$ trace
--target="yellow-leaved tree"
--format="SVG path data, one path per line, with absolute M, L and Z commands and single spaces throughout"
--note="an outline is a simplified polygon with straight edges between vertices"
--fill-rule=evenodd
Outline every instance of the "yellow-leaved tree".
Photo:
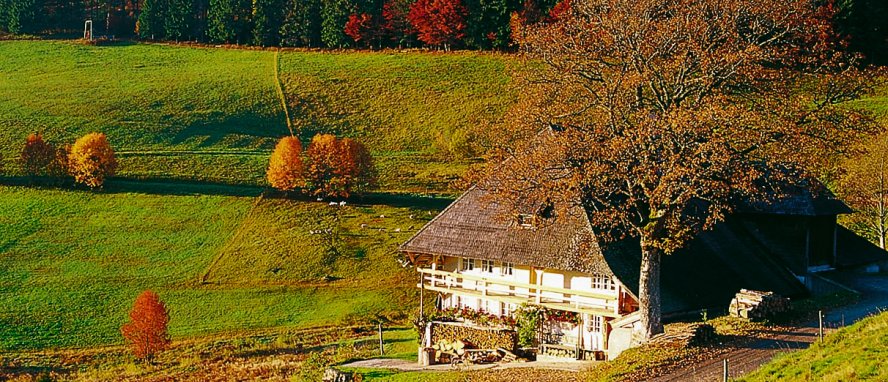
M 115 157 L 114 151 L 111 147 L 104 133 L 90 133 L 78 139 L 71 148 L 68 159 L 70 173 L 74 178 L 75 182 L 83 184 L 91 188 L 100 188 L 104 183 L 107 178 L 115 175 L 118 164 Z
M 298 138 L 291 136 L 286 136 L 279 141 L 270 157 L 269 166 L 267 170 L 267 179 L 270 185 L 279 190 L 286 191 L 290 191 L 300 187 L 304 184 L 304 170 L 301 156 L 302 152 L 302 147 Z

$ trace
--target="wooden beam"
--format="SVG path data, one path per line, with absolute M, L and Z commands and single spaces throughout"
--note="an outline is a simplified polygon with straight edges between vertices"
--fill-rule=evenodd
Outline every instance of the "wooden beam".
M 617 301 L 619 297 L 617 293 L 614 295 L 587 291 L 568 289 L 537 284 L 531 284 L 508 280 L 496 279 L 466 274 L 421 268 L 417 268 L 417 271 L 425 274 L 465 279 L 466 280 L 481 281 L 489 283 L 528 289 L 528 291 L 535 290 L 542 292 L 549 292 L 567 294 L 575 296 L 600 299 L 608 301 Z
M 483 296 L 480 292 L 468 289 L 460 288 L 453 288 L 430 286 L 425 286 L 425 289 L 445 293 L 449 293 L 466 297 L 477 298 L 509 303 L 516 304 L 528 303 L 541 306 L 552 309 L 580 313 L 586 313 L 605 317 L 616 318 L 621 316 L 608 309 L 579 307 L 573 306 L 568 303 L 560 303 L 542 302 L 538 304 L 532 300 L 515 296 L 494 295 L 490 294 Z

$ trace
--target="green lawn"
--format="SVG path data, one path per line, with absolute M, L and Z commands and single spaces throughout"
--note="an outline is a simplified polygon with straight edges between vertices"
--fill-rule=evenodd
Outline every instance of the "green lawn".
M 121 177 L 195 180 L 234 184 L 263 185 L 267 159 L 276 139 L 288 133 L 283 108 L 275 90 L 274 51 L 239 50 L 136 44 L 96 47 L 61 41 L 1 41 L 0 46 L 0 127 L 0 149 L 9 170 L 17 167 L 13 161 L 29 132 L 40 131 L 52 142 L 69 143 L 86 132 L 104 131 L 120 155 Z M 305 142 L 317 131 L 355 137 L 367 143 L 379 165 L 383 190 L 398 192 L 453 192 L 449 183 L 463 173 L 471 156 L 470 132 L 498 119 L 515 99 L 509 87 L 508 56 L 480 53 L 433 54 L 429 53 L 328 53 L 288 51 L 280 54 L 280 74 L 293 122 Z
M 748 382 L 765 381 L 822 381 L 826 382 L 837 381 L 888 381 L 888 365 L 884 362 L 888 357 L 888 313 L 882 313 L 876 316 L 865 319 L 826 337 L 823 343 L 816 343 L 806 350 L 788 353 L 779 356 L 761 368 L 739 380 Z
M 429 219 L 426 210 L 371 205 L 336 207 L 317 202 L 265 200 L 253 207 L 257 199 L 250 196 L 189 195 L 187 188 L 179 195 L 163 194 L 173 189 L 150 188 L 150 193 L 133 192 L 112 184 L 106 193 L 36 189 L 0 186 L 0 341 L 0 351 L 64 347 L 80 347 L 121 343 L 119 330 L 136 295 L 143 289 L 155 289 L 166 302 L 171 314 L 170 330 L 174 338 L 258 328 L 320 326 L 359 320 L 381 312 L 390 314 L 412 310 L 414 292 L 404 277 L 410 276 L 395 260 L 396 243 Z M 306 230 L 324 228 L 339 236 L 320 240 L 321 235 L 306 235 Z M 199 280 L 209 268 L 211 276 L 204 285 Z M 336 248 L 335 256 L 327 251 L 329 243 Z M 327 274 L 339 281 L 321 281 Z

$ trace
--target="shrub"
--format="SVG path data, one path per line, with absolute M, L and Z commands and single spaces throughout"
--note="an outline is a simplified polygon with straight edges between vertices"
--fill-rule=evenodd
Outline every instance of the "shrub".
M 304 169 L 301 156 L 302 150 L 300 142 L 296 137 L 288 136 L 281 139 L 276 146 L 270 158 L 267 173 L 267 179 L 270 185 L 279 190 L 286 191 L 290 191 L 304 184 Z
M 347 197 L 354 193 L 362 193 L 375 185 L 376 179 L 376 173 L 370 153 L 361 143 L 347 138 L 341 140 L 332 135 L 326 134 L 319 134 L 314 137 L 306 150 L 307 159 L 306 174 L 306 185 L 311 194 L 334 197 Z
M 130 321 L 121 327 L 121 332 L 134 355 L 139 358 L 149 360 L 157 353 L 166 349 L 170 343 L 168 328 L 169 317 L 165 306 L 156 293 L 146 290 L 137 297 L 130 313 Z
M 68 158 L 69 171 L 77 183 L 81 183 L 91 188 L 98 188 L 102 186 L 107 178 L 115 175 L 117 167 L 117 162 L 114 153 L 104 133 L 90 133 L 78 139 L 71 148 Z
M 32 177 L 44 175 L 48 175 L 49 169 L 55 157 L 55 150 L 52 145 L 44 141 L 42 134 L 38 133 L 32 133 L 27 138 L 20 155 L 20 160 L 21 166 L 26 175 Z

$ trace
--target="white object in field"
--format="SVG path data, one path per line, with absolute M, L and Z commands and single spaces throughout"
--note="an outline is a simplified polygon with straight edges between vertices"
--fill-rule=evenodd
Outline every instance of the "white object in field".
M 341 201 L 340 203 L 339 201 L 339 206 L 344 206 L 346 205 L 346 201 Z
M 332 206 L 336 206 L 339 204 L 333 201 L 332 201 L 328 203 L 330 204 L 328 205 Z
M 84 32 L 83 39 L 85 40 L 92 41 L 93 39 L 93 25 L 92 20 L 86 20 L 84 26 Z

